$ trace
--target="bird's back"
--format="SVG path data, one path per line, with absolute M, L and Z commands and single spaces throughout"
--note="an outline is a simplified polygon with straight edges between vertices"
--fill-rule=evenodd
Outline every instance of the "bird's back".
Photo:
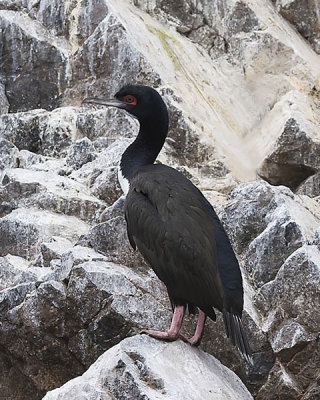
M 126 201 L 125 210 L 129 237 L 132 245 L 136 246 L 166 286 L 170 295 L 201 307 L 212 306 L 220 310 L 232 307 L 241 314 L 243 305 L 242 290 L 242 280 L 239 266 L 227 236 L 216 214 L 210 204 L 198 189 L 184 175 L 172 168 L 159 164 L 143 166 L 130 182 L 130 188 Z

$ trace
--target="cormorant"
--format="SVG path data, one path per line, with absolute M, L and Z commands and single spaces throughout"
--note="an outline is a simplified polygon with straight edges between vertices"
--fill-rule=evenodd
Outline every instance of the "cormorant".
M 125 214 L 129 241 L 134 249 L 138 248 L 143 256 L 166 286 L 173 309 L 173 316 L 170 329 L 166 332 L 147 330 L 142 332 L 156 338 L 171 341 L 181 338 L 193 345 L 198 345 L 201 339 L 206 317 L 216 320 L 215 308 L 222 312 L 227 335 L 237 347 L 246 360 L 251 361 L 251 350 L 241 320 L 243 308 L 243 291 L 242 278 L 238 262 L 226 233 L 217 215 L 211 205 L 196 186 L 180 172 L 168 166 L 154 163 L 166 139 L 169 122 L 167 107 L 159 93 L 151 87 L 139 85 L 125 85 L 115 96 L 114 100 L 106 100 L 94 98 L 85 99 L 84 103 L 93 103 L 121 108 L 137 118 L 140 124 L 139 134 L 132 144 L 126 149 L 121 158 L 119 179 L 123 189 L 127 193 L 125 203 Z M 194 336 L 188 339 L 179 334 L 186 311 L 193 313 L 198 312 L 198 322 Z

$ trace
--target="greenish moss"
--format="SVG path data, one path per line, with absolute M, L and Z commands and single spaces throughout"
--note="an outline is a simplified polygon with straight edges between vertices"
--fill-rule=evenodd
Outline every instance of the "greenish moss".
M 184 69 L 180 63 L 178 59 L 172 50 L 170 45 L 170 41 L 175 43 L 176 44 L 180 47 L 181 47 L 181 45 L 178 40 L 164 32 L 155 28 L 148 24 L 146 24 L 147 27 L 149 31 L 158 37 L 164 49 L 170 58 L 175 68 L 181 72 L 185 73 Z
M 200 88 L 211 85 L 207 80 L 195 81 L 190 73 L 185 69 L 172 49 L 171 44 L 172 43 L 178 47 L 183 53 L 184 51 L 182 44 L 174 37 L 163 31 L 158 29 L 153 26 L 146 24 L 147 29 L 153 34 L 158 37 L 161 43 L 164 50 L 165 50 L 172 62 L 176 71 L 178 71 L 184 75 L 187 79 L 194 87 L 197 92 L 212 109 L 216 113 L 220 115 L 226 123 L 231 129 L 236 130 L 238 129 L 238 125 L 231 117 L 219 104 L 214 97 L 208 95 L 204 96 L 205 91 Z

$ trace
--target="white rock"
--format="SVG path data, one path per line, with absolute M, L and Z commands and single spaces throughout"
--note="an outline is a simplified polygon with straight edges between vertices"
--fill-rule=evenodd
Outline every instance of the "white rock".
M 170 343 L 161 342 L 146 336 L 136 336 L 124 340 L 103 354 L 83 375 L 68 382 L 60 388 L 47 393 L 43 400 L 65 400 L 76 399 L 91 400 L 106 399 L 120 399 L 179 400 L 193 400 L 197 399 L 206 400 L 239 400 L 252 399 L 252 397 L 238 377 L 213 357 L 199 349 L 191 347 L 181 341 Z
M 84 185 L 68 177 L 61 176 L 52 171 L 38 171 L 27 169 L 9 168 L 4 171 L 3 183 L 7 184 L 6 189 L 11 199 L 15 199 L 17 204 L 22 207 L 28 207 L 29 206 L 49 209 L 54 212 L 75 216 L 85 220 L 91 220 L 99 216 L 106 206 L 104 202 L 91 195 L 89 189 Z

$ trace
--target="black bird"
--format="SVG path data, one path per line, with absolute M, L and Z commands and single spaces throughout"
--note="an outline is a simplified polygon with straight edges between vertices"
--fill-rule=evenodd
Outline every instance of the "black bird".
M 139 85 L 125 85 L 115 96 L 114 100 L 106 100 L 94 98 L 85 99 L 84 103 L 93 103 L 117 107 L 125 110 L 138 119 L 140 128 L 138 136 L 122 155 L 120 166 L 120 178 L 124 191 L 128 191 L 125 202 L 125 215 L 129 240 L 133 248 L 138 249 L 160 279 L 166 285 L 173 309 L 173 316 L 170 329 L 166 332 L 147 330 L 143 332 L 153 337 L 170 341 L 180 338 L 194 345 L 198 345 L 201 339 L 206 317 L 216 320 L 215 308 L 222 312 L 227 335 L 238 348 L 246 360 L 251 361 L 251 350 L 241 320 L 243 308 L 243 291 L 242 278 L 239 265 L 227 235 L 215 211 L 197 187 L 181 173 L 168 166 L 154 163 L 165 141 L 168 131 L 169 118 L 166 105 L 157 91 L 150 87 Z M 198 314 L 198 322 L 194 336 L 188 340 L 179 334 L 185 311 Z

